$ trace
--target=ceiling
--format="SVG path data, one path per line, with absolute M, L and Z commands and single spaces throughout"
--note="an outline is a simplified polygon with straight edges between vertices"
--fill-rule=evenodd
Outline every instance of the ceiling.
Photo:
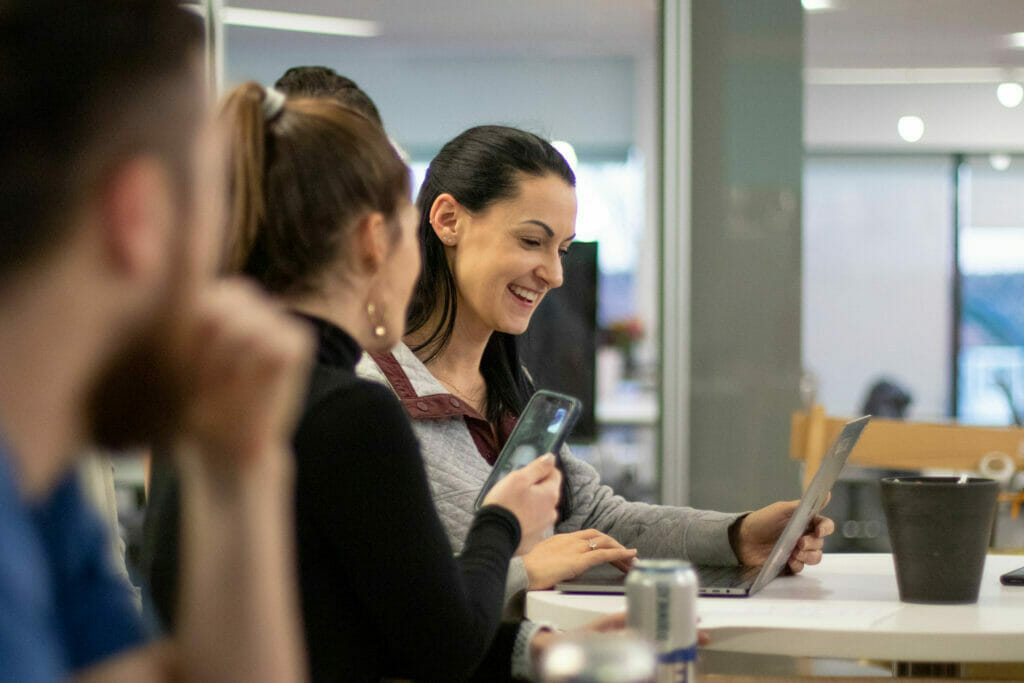
M 492 54 L 514 53 L 547 55 L 632 54 L 653 53 L 657 22 L 657 0 L 282 0 L 224 0 L 228 6 L 244 3 L 246 7 L 336 16 L 377 21 L 381 26 L 380 36 L 370 39 L 345 39 L 359 41 L 361 47 L 420 53 L 428 52 Z
M 658 20 L 658 0 L 396 0 L 227 0 L 232 5 L 380 21 L 381 36 L 371 39 L 341 39 L 361 41 L 366 47 L 414 52 L 528 53 L 546 55 L 571 54 L 653 54 Z M 959 67 L 1024 67 L 1024 49 L 1008 49 L 1005 34 L 1024 31 L 1024 0 L 831 0 L 836 9 L 805 13 L 805 66 L 813 69 Z M 279 34 L 278 40 L 302 40 L 300 35 L 288 37 Z M 253 31 L 265 40 L 266 31 Z
M 835 0 L 836 10 L 807 13 L 805 17 L 805 66 L 811 68 L 924 68 L 1024 66 L 1024 50 L 1007 48 L 1005 35 L 1015 32 L 1024 32 L 1024 0 Z

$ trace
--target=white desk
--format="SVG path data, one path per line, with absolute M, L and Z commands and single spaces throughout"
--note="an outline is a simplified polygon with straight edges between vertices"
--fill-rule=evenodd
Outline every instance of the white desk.
M 1024 587 L 1004 587 L 998 581 L 999 574 L 1024 565 L 1024 556 L 988 555 L 978 603 L 970 605 L 914 605 L 899 602 L 891 554 L 827 554 L 820 565 L 808 567 L 798 576 L 781 576 L 751 598 L 700 598 L 697 605 L 702 627 L 710 633 L 712 650 L 808 657 L 887 660 L 909 662 L 1024 662 Z M 532 619 L 549 621 L 565 628 L 575 628 L 600 616 L 625 609 L 623 595 L 572 595 L 551 591 L 531 591 L 526 598 L 526 615 Z

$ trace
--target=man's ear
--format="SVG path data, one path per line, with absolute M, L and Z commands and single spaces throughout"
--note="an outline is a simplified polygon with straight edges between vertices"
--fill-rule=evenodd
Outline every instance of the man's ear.
M 170 178 L 164 165 L 152 157 L 139 157 L 121 164 L 108 178 L 104 192 L 100 196 L 99 216 L 104 248 L 112 266 L 129 277 L 136 277 L 162 269 L 167 260 L 167 248 L 174 215 Z
M 390 243 L 387 224 L 382 213 L 378 212 L 368 212 L 357 222 L 353 243 L 355 247 L 352 252 L 357 257 L 359 267 L 370 273 L 374 273 L 378 271 L 386 260 L 390 247 Z
M 430 212 L 430 223 L 439 240 L 447 246 L 455 246 L 461 237 L 457 226 L 458 220 L 464 209 L 450 193 L 442 193 L 433 202 Z

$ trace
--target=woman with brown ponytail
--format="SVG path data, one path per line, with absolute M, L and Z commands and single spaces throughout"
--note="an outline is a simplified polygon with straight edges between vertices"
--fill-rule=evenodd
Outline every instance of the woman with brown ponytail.
M 539 626 L 500 625 L 506 571 L 512 555 L 530 550 L 554 520 L 561 479 L 551 455 L 510 476 L 493 489 L 472 524 L 459 557 L 455 557 L 432 502 L 418 445 L 401 404 L 384 386 L 357 378 L 353 369 L 363 350 L 388 350 L 402 338 L 407 304 L 420 270 L 416 212 L 410 201 L 409 172 L 378 125 L 330 100 L 290 99 L 252 83 L 238 87 L 228 98 L 223 114 L 231 136 L 231 207 L 227 270 L 253 278 L 314 329 L 319 348 L 305 407 L 295 438 L 297 539 L 303 611 L 312 677 L 319 681 L 359 681 L 393 677 L 423 680 L 500 680 L 528 672 L 532 658 L 551 634 L 537 632 Z M 174 515 L 165 501 L 157 516 Z

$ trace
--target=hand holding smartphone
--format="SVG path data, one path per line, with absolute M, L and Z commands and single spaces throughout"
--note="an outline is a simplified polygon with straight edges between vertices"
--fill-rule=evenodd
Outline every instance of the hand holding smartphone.
M 478 495 L 474 507 L 479 510 L 486 495 L 495 484 L 514 470 L 521 468 L 546 453 L 557 453 L 575 424 L 581 412 L 581 402 L 574 397 L 546 390 L 539 390 L 531 397 L 497 459 L 490 475 Z

